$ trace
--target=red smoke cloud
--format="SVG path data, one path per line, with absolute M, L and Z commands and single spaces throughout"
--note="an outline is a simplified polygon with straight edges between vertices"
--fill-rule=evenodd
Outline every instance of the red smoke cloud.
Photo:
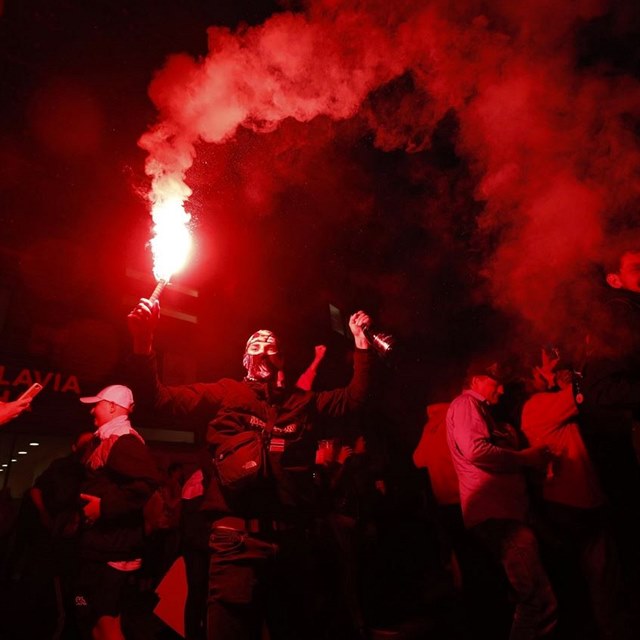
M 198 61 L 184 54 L 171 56 L 148 90 L 159 112 L 158 123 L 139 140 L 148 153 L 147 171 L 155 184 L 173 183 L 186 199 L 191 193 L 184 180 L 194 161 L 199 143 L 226 143 L 236 138 L 240 126 L 258 132 L 272 132 L 290 118 L 336 135 L 340 127 L 326 127 L 319 115 L 335 121 L 348 120 L 369 127 L 376 146 L 383 151 L 403 150 L 412 153 L 428 150 L 438 127 L 452 111 L 458 123 L 456 153 L 465 160 L 475 183 L 475 199 L 483 205 L 477 219 L 476 244 L 486 238 L 493 239 L 482 266 L 493 302 L 502 309 L 517 312 L 538 327 L 544 327 L 552 313 L 558 321 L 557 286 L 574 278 L 595 254 L 608 229 L 616 226 L 618 213 L 637 204 L 639 194 L 637 137 L 631 125 L 640 115 L 640 86 L 634 78 L 599 67 L 579 66 L 574 39 L 582 26 L 607 12 L 609 3 L 593 0 L 564 3 L 547 0 L 525 4 L 506 1 L 449 3 L 443 0 L 361 1 L 311 0 L 303 13 L 279 13 L 258 27 L 209 28 L 209 53 Z M 275 193 L 267 168 L 246 192 L 246 200 L 259 208 Z M 442 230 L 445 241 L 454 223 L 435 222 L 429 218 L 449 214 L 432 203 L 432 197 L 423 207 L 423 227 Z M 286 169 L 273 165 L 275 175 Z M 394 273 L 385 282 L 395 282 Z

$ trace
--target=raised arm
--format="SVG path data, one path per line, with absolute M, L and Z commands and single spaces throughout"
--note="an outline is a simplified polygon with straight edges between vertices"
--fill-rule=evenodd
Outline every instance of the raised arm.
M 356 349 L 369 350 L 369 344 L 364 334 L 364 329 L 371 325 L 371 318 L 363 311 L 358 311 L 350 317 L 349 323 L 349 327 L 354 338 Z
M 153 346 L 153 337 L 159 320 L 160 312 L 159 301 L 152 302 L 148 299 L 142 297 L 139 302 L 133 310 L 127 316 L 129 330 L 133 341 L 133 353 L 139 355 L 148 355 L 152 352 Z
M 356 349 L 354 353 L 354 372 L 350 383 L 345 387 L 328 391 L 320 392 L 315 395 L 317 409 L 319 413 L 332 417 L 339 417 L 359 408 L 363 405 L 370 387 L 373 364 L 373 357 L 369 348 L 369 344 L 363 332 L 363 328 L 369 325 L 371 321 L 368 315 L 362 311 L 358 311 L 350 317 L 349 326 L 354 337 Z
M 219 408 L 220 383 L 196 383 L 188 385 L 166 386 L 158 378 L 156 357 L 153 348 L 153 338 L 160 316 L 160 309 L 158 301 L 152 302 L 143 298 L 128 316 L 128 324 L 133 343 L 133 355 L 129 361 L 130 384 L 138 404 L 157 410 L 177 418 L 191 417 L 201 409 L 209 420 Z M 190 428 L 178 423 L 178 428 Z
M 326 352 L 326 345 L 317 345 L 315 348 L 315 355 L 313 360 L 307 369 L 301 374 L 296 383 L 296 387 L 303 390 L 309 391 L 313 388 L 313 383 L 317 374 L 318 367 Z

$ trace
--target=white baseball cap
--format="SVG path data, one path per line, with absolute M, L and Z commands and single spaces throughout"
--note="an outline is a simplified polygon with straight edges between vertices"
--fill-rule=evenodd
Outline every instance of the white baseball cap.
M 112 402 L 128 410 L 132 410 L 134 405 L 133 393 L 128 387 L 121 385 L 112 385 L 104 388 L 95 396 L 81 397 L 80 402 L 87 404 L 92 404 L 97 403 L 103 400 Z

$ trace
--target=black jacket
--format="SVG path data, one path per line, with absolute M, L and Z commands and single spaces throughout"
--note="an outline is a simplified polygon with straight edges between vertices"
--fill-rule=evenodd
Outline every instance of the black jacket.
M 157 466 L 146 445 L 135 435 L 123 435 L 118 438 L 111 448 L 105 465 L 95 470 L 88 469 L 86 479 L 82 486 L 82 493 L 98 496 L 101 500 L 101 515 L 95 523 L 84 528 L 80 537 L 80 554 L 82 559 L 102 562 L 131 560 L 141 557 L 144 538 L 143 506 L 159 484 L 160 478 Z
M 610 501 L 624 509 L 637 501 L 640 494 L 640 470 L 633 445 L 632 434 L 634 423 L 640 416 L 640 295 L 624 290 L 611 291 L 609 299 L 602 309 L 602 313 L 595 315 L 589 338 L 589 352 L 584 368 L 580 391 L 582 396 L 580 421 L 584 439 Z
M 297 388 L 272 391 L 267 384 L 225 379 L 212 383 L 199 383 L 171 387 L 161 384 L 157 377 L 155 356 L 134 356 L 132 362 L 134 373 L 132 387 L 139 402 L 168 413 L 179 420 L 187 418 L 205 433 L 212 457 L 218 446 L 232 435 L 248 430 L 262 430 L 267 423 L 273 424 L 270 437 L 280 445 L 269 452 L 268 460 L 270 472 L 265 478 L 241 491 L 224 489 L 214 476 L 209 486 L 202 508 L 220 514 L 232 514 L 247 518 L 280 518 L 297 517 L 313 507 L 315 485 L 312 476 L 316 443 L 316 416 L 341 417 L 361 407 L 365 399 L 369 385 L 373 357 L 369 350 L 355 350 L 354 357 L 354 373 L 351 381 L 346 387 L 322 392 L 303 391 Z

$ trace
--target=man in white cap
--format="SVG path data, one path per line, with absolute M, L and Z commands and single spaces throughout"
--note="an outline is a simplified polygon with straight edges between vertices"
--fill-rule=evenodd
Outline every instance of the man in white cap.
M 87 475 L 80 497 L 83 502 L 84 526 L 80 539 L 80 568 L 75 591 L 75 604 L 79 619 L 83 627 L 91 630 L 91 637 L 97 639 L 124 640 L 120 620 L 123 602 L 123 592 L 130 572 L 140 568 L 144 535 L 143 507 L 160 482 L 158 468 L 141 436 L 132 426 L 129 419 L 134 403 L 132 391 L 124 385 L 112 385 L 103 389 L 95 396 L 79 398 L 82 403 L 94 405 L 91 410 L 97 430 L 84 458 Z

